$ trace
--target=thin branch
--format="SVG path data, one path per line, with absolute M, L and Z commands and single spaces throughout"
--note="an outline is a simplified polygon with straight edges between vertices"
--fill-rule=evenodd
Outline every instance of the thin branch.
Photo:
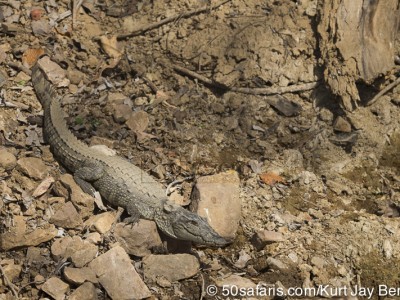
M 170 67 L 175 70 L 198 80 L 206 84 L 222 89 L 240 93 L 256 95 L 270 95 L 277 94 L 292 93 L 310 90 L 318 86 L 319 82 L 318 81 L 314 82 L 307 83 L 287 86 L 285 87 L 277 87 L 255 88 L 234 87 L 230 87 L 222 83 L 216 82 L 195 72 L 179 66 L 174 65 Z
M 209 6 L 197 9 L 184 13 L 170 17 L 164 19 L 158 22 L 151 24 L 146 25 L 141 28 L 138 29 L 129 33 L 117 35 L 117 39 L 119 40 L 124 39 L 131 37 L 140 35 L 147 31 L 154 29 L 166 24 L 174 21 L 180 18 L 187 18 L 197 14 L 202 13 L 208 10 L 212 10 L 232 0 L 225 0 L 221 2 L 212 6 Z
M 0 272 L 6 286 L 9 287 L 12 292 L 12 293 L 16 299 L 20 299 L 19 298 L 16 286 L 12 283 L 6 275 L 4 270 L 2 266 L 0 264 Z
M 17 62 L 6 61 L 5 64 L 10 67 L 18 70 L 22 71 L 28 75 L 31 75 L 31 70 L 28 68 L 22 65 L 21 63 Z
M 367 103 L 366 102 L 366 106 L 369 106 L 375 103 L 379 98 L 385 94 L 390 90 L 396 86 L 400 84 L 400 75 L 396 80 L 387 86 L 382 90 Z
M 75 0 L 73 1 L 72 18 L 72 28 L 75 28 L 77 15 L 80 8 L 83 2 L 83 0 Z

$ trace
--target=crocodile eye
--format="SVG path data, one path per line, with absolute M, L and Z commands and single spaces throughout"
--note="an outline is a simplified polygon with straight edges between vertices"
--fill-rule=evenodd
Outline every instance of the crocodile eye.
M 190 224 L 196 226 L 198 226 L 198 222 L 194 220 L 190 220 L 189 223 Z

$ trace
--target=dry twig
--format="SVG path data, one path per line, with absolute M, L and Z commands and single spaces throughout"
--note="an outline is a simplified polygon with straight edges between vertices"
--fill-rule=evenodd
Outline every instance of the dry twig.
M 24 66 L 20 63 L 19 62 L 15 62 L 7 61 L 5 64 L 10 67 L 18 70 L 22 71 L 28 75 L 31 75 L 31 70 L 28 68 Z
M 8 287 L 9 287 L 13 294 L 16 299 L 19 299 L 18 294 L 17 288 L 16 287 L 9 279 L 6 275 L 4 270 L 2 266 L 0 264 L 0 272 L 4 281 L 5 285 Z
M 309 90 L 314 88 L 319 85 L 319 81 L 307 83 L 282 87 L 253 88 L 235 87 L 230 87 L 226 85 L 212 80 L 197 73 L 182 67 L 174 65 L 172 68 L 177 71 L 199 80 L 204 83 L 222 89 L 240 93 L 258 95 L 270 95 L 277 94 L 292 93 Z
M 166 191 L 166 196 L 169 196 L 172 192 L 171 193 L 171 188 L 176 185 L 184 182 L 189 180 L 193 178 L 193 176 L 187 176 L 189 177 L 185 177 L 182 179 L 176 180 L 172 182 L 167 186 Z
M 187 18 L 200 13 L 204 12 L 208 10 L 212 10 L 230 1 L 231 0 L 223 0 L 223 1 L 212 6 L 202 7 L 204 8 L 197 9 L 184 13 L 170 17 L 164 19 L 158 22 L 151 24 L 146 25 L 141 28 L 138 29 L 129 33 L 117 35 L 117 39 L 119 40 L 124 39 L 131 37 L 140 35 L 147 31 L 154 29 L 166 24 L 174 21 L 181 18 Z
M 83 0 L 75 0 L 73 1 L 72 18 L 72 28 L 75 28 L 76 21 L 76 17 L 78 13 L 79 9 L 83 2 Z
M 369 106 L 375 103 L 379 98 L 385 94 L 390 90 L 396 86 L 400 84 L 400 75 L 396 80 L 387 86 L 382 90 L 367 103 L 366 106 Z

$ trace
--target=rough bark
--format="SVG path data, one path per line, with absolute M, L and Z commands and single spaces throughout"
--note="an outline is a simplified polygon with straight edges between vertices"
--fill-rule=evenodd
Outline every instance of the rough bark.
M 340 97 L 344 108 L 349 111 L 355 108 L 360 99 L 356 84 L 360 80 L 370 84 L 378 76 L 387 72 L 394 67 L 394 44 L 397 31 L 399 16 L 399 0 L 327 0 L 321 2 L 319 6 L 319 17 L 318 32 L 320 36 L 320 47 L 321 55 L 325 65 L 324 77 L 326 83 L 335 95 Z

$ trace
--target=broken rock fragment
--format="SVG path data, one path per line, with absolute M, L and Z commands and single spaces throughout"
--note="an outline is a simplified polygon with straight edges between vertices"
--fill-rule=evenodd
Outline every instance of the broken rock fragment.
M 65 237 L 57 240 L 52 244 L 51 248 L 51 252 L 55 260 L 63 259 L 69 259 L 73 262 L 76 267 L 82 267 L 91 262 L 98 252 L 98 247 L 90 242 L 84 241 L 78 236 L 71 237 Z
M 251 240 L 253 244 L 257 249 L 257 250 L 261 250 L 268 244 L 270 244 L 276 242 L 280 242 L 284 241 L 283 235 L 279 232 L 272 231 L 266 230 L 262 230 L 255 233 Z
M 51 216 L 50 222 L 58 226 L 65 228 L 76 228 L 82 225 L 82 220 L 79 214 L 76 209 L 72 203 L 73 202 L 67 202 L 60 207 L 52 217 Z
M 52 277 L 46 281 L 43 285 L 41 289 L 47 294 L 51 296 L 53 299 L 58 300 L 63 300 L 65 299 L 65 295 L 69 290 L 69 285 L 64 282 L 58 278 L 56 277 Z
M 127 299 L 143 299 L 151 296 L 151 293 L 134 268 L 128 255 L 122 247 L 116 246 L 107 252 L 101 255 L 92 261 L 89 266 L 95 273 L 100 283 L 104 288 L 112 299 L 120 300 Z
M 89 282 L 85 282 L 74 291 L 71 294 L 68 298 L 70 300 L 83 300 L 81 299 L 90 300 L 96 300 L 98 299 L 97 295 L 96 288 L 93 283 Z
M 57 229 L 51 224 L 46 224 L 39 228 L 33 229 L 27 228 L 28 218 L 21 216 L 14 216 L 14 226 L 9 227 L 8 231 L 0 235 L 0 250 L 9 250 L 15 248 L 29 246 L 35 246 L 52 239 L 57 235 Z
M 65 267 L 64 270 L 64 276 L 67 281 L 73 284 L 78 285 L 83 283 L 87 281 L 94 283 L 98 283 L 96 276 L 94 272 L 91 268 L 87 267 L 79 268 Z
M 40 180 L 44 178 L 47 174 L 48 173 L 48 169 L 47 167 L 41 159 L 33 157 L 23 157 L 25 158 L 20 158 L 17 162 L 17 167 L 19 171 L 31 178 L 36 180 Z
M 178 281 L 184 279 L 189 278 L 197 274 L 199 270 L 200 266 L 198 261 L 196 257 L 192 255 L 188 254 L 177 254 L 173 255 L 151 255 L 147 256 L 143 259 L 144 269 L 144 273 L 145 277 L 156 281 L 158 277 L 162 276 L 166 279 L 171 282 Z
M 114 231 L 115 238 L 129 254 L 141 257 L 151 254 L 151 248 L 163 245 L 159 236 L 155 222 L 141 219 L 138 223 L 134 224 L 133 226 L 129 224 L 121 223 L 116 224 Z

